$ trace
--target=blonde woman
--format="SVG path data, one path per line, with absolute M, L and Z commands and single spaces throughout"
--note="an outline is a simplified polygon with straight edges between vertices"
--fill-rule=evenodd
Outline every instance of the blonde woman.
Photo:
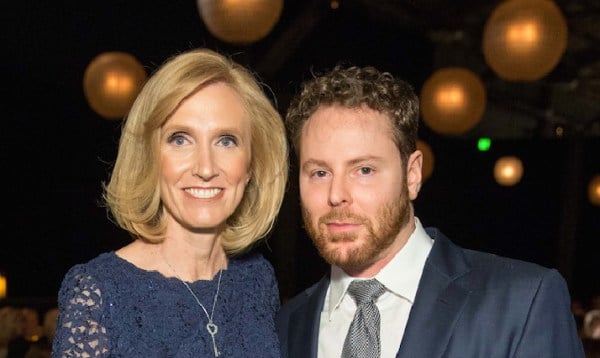
M 277 285 L 272 266 L 253 248 L 271 229 L 283 199 L 288 170 L 287 163 L 288 152 L 282 120 L 254 76 L 246 69 L 218 53 L 205 49 L 199 49 L 180 54 L 165 63 L 147 82 L 134 104 L 124 124 L 115 165 L 104 192 L 104 199 L 116 223 L 132 235 L 134 241 L 117 251 L 104 253 L 89 262 L 74 266 L 65 276 L 59 294 L 59 319 L 51 356 L 109 357 L 280 357 L 279 346 L 274 327 L 274 318 L 280 304 Z

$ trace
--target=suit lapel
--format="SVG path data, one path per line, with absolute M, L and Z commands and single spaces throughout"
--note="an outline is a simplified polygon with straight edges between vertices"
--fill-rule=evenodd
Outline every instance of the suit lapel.
M 306 302 L 298 307 L 299 308 L 290 314 L 290 321 L 289 326 L 294 328 L 288 342 L 290 355 L 292 357 L 301 357 L 316 358 L 318 354 L 318 340 L 321 312 L 323 308 L 324 300 L 329 284 L 329 276 L 327 275 L 316 284 L 313 289 L 306 293 Z
M 437 230 L 428 230 L 428 234 L 435 240 L 434 245 L 426 262 L 416 295 L 414 304 L 411 310 L 397 358 L 420 357 L 440 357 L 443 353 L 452 334 L 455 323 L 470 293 L 455 283 L 456 279 L 469 271 L 469 265 L 465 260 L 461 250 L 454 245 Z M 428 343 L 424 344 L 424 338 Z

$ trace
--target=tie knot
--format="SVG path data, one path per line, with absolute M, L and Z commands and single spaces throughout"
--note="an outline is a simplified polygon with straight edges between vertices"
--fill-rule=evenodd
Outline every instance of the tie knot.
M 386 291 L 385 287 L 381 283 L 375 279 L 371 279 L 367 280 L 355 280 L 350 283 L 348 290 L 348 292 L 352 298 L 353 298 L 357 305 L 368 302 L 374 301 Z

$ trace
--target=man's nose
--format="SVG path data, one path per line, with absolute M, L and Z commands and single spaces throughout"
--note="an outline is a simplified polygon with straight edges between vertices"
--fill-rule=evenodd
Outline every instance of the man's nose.
M 328 200 L 330 205 L 334 207 L 349 204 L 352 202 L 349 188 L 349 184 L 346 178 L 342 177 L 336 177 L 334 176 L 331 181 L 329 192 L 329 196 Z

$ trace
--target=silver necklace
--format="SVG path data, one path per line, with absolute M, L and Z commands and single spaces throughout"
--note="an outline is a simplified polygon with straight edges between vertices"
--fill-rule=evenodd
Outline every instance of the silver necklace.
M 219 357 L 220 353 L 218 349 L 216 344 L 215 337 L 218 331 L 218 327 L 213 321 L 213 316 L 220 289 L 221 279 L 223 269 L 219 270 L 219 276 L 217 285 L 217 289 L 214 297 L 212 309 L 210 316 L 206 309 L 202 304 L 197 296 L 187 283 L 179 276 L 177 272 L 169 263 L 164 256 L 164 255 L 161 251 L 161 256 L 165 262 L 173 272 L 177 279 L 183 283 L 184 285 L 194 298 L 197 303 L 202 309 L 206 315 L 209 322 L 206 324 L 206 328 L 212 339 L 213 346 L 214 352 L 215 357 Z

